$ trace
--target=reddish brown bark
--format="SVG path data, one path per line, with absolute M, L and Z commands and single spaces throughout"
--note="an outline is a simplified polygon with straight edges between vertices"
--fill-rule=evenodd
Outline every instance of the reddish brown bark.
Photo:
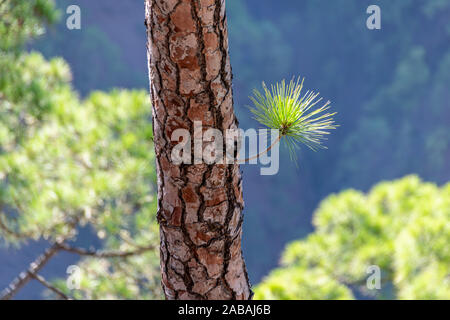
M 238 127 L 234 113 L 231 83 L 232 77 L 228 49 L 227 25 L 224 0 L 146 0 L 146 19 L 148 42 L 148 54 L 151 96 L 153 107 L 153 124 L 158 180 L 158 220 L 160 224 L 162 285 L 167 299 L 250 299 L 252 295 L 241 248 L 243 200 L 241 174 L 238 164 L 227 165 L 187 164 L 175 165 L 171 159 L 171 152 L 174 145 L 170 138 L 175 129 L 183 128 L 194 134 L 193 121 L 201 121 L 204 128 L 216 128 L 222 131 Z

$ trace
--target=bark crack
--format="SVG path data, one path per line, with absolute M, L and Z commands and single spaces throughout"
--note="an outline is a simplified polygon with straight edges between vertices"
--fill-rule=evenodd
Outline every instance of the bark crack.
M 241 245 L 242 212 L 243 208 L 241 174 L 238 165 L 206 164 L 187 164 L 175 165 L 171 160 L 172 142 L 170 133 L 179 128 L 187 129 L 195 139 L 194 121 L 201 121 L 204 126 L 224 130 L 238 125 L 233 109 L 231 66 L 229 62 L 224 0 L 146 0 L 146 14 L 148 62 L 153 119 L 152 117 L 158 180 L 158 221 L 160 225 L 162 286 L 167 299 L 250 299 L 252 294 L 242 254 Z M 196 154 L 191 143 L 191 155 Z

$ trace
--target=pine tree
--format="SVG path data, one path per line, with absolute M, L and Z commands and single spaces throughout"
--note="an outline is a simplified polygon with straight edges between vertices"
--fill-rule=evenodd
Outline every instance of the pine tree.
M 160 226 L 162 283 L 166 299 L 250 299 L 252 294 L 241 248 L 243 209 L 242 181 L 239 164 L 186 164 L 176 165 L 171 161 L 172 133 L 177 129 L 183 128 L 194 134 L 194 121 L 200 121 L 202 125 L 218 129 L 223 132 L 227 129 L 236 128 L 238 123 L 233 110 L 232 76 L 228 48 L 227 24 L 224 0 L 146 0 L 146 22 L 148 33 L 148 53 L 153 119 L 154 138 L 157 164 L 158 186 L 158 219 Z

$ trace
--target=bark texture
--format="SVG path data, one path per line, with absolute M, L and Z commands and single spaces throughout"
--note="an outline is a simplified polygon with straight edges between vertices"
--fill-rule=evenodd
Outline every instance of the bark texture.
M 194 121 L 201 121 L 203 129 L 216 128 L 222 131 L 237 127 L 237 120 L 234 114 L 231 82 L 232 76 L 228 50 L 227 26 L 224 0 L 146 0 L 147 45 L 155 147 L 158 179 L 158 220 L 160 224 L 162 285 L 167 299 L 251 299 L 252 295 L 241 248 L 243 200 L 241 174 L 238 164 L 227 165 L 187 164 L 175 165 L 171 160 L 171 151 L 175 144 L 171 140 L 172 133 L 179 128 L 188 129 L 194 140 Z

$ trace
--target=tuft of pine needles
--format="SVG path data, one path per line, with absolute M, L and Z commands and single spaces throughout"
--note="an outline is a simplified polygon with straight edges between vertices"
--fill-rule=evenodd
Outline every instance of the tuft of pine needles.
M 322 143 L 330 132 L 328 131 L 337 127 L 334 123 L 333 117 L 336 113 L 325 112 L 330 109 L 330 101 L 328 101 L 320 107 L 314 108 L 323 98 L 318 98 L 319 94 L 312 91 L 308 91 L 302 95 L 304 79 L 297 78 L 298 81 L 292 80 L 287 85 L 285 80 L 272 86 L 270 91 L 263 81 L 263 93 L 254 88 L 251 99 L 254 105 L 250 110 L 253 114 L 255 120 L 271 129 L 278 129 L 280 134 L 280 139 L 284 140 L 289 150 L 292 159 L 296 159 L 296 150 L 301 142 L 314 151 L 322 148 L 326 148 Z

